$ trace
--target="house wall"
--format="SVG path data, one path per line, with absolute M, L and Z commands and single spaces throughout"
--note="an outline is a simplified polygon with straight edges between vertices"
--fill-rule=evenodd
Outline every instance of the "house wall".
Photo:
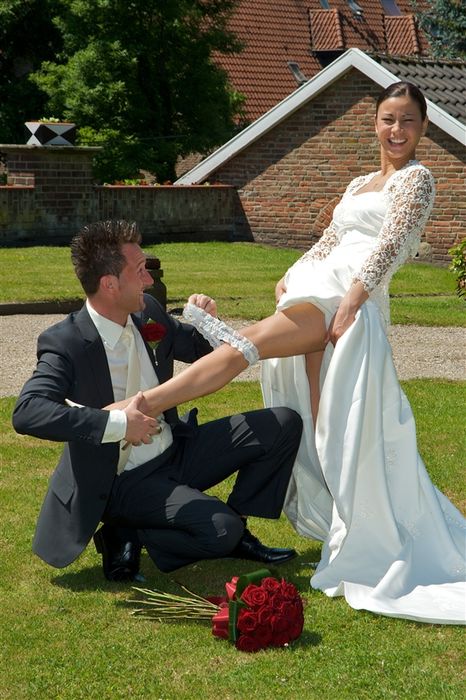
M 123 218 L 137 221 L 145 242 L 165 240 L 176 241 L 231 240 L 233 235 L 236 192 L 229 186 L 154 187 L 96 186 L 92 173 L 92 162 L 96 149 L 67 147 L 38 147 L 15 145 L 0 145 L 0 174 L 7 171 L 7 186 L 0 186 L 0 245 L 59 243 L 66 243 L 85 224 L 91 221 L 113 218 Z
M 451 259 L 447 251 L 466 236 L 466 148 L 437 127 L 431 124 L 428 129 L 427 135 L 418 151 L 420 160 L 432 171 L 436 184 L 436 197 L 433 211 L 424 238 L 430 245 L 432 249 L 432 258 L 435 262 L 446 263 Z
M 239 198 L 236 213 L 236 230 L 238 236 L 252 237 L 256 242 L 307 249 L 317 240 L 330 218 L 331 211 L 351 179 L 379 168 L 379 147 L 374 131 L 374 104 L 381 88 L 354 68 L 331 86 L 210 176 L 209 180 L 232 185 L 238 189 Z M 433 213 L 422 239 L 429 244 L 426 258 L 443 265 L 449 258 L 447 250 L 466 235 L 465 197 L 466 169 L 466 148 L 431 124 L 417 155 L 432 171 L 437 183 L 437 195 Z

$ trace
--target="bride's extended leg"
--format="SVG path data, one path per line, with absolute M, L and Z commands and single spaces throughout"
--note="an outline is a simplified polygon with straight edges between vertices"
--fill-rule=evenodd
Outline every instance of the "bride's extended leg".
M 309 383 L 310 394 L 311 410 L 314 427 L 315 430 L 320 399 L 320 372 L 324 351 L 316 351 L 318 352 L 307 353 L 305 357 L 306 365 L 306 371 Z
M 260 359 L 298 355 L 323 350 L 326 331 L 324 316 L 320 310 L 308 303 L 301 303 L 277 313 L 251 326 L 241 329 L 240 333 L 254 344 L 258 350 Z M 211 353 L 200 359 L 177 376 L 159 386 L 144 392 L 148 411 L 153 415 L 158 415 L 169 408 L 204 395 L 210 394 L 223 387 L 249 365 L 241 352 L 225 343 Z

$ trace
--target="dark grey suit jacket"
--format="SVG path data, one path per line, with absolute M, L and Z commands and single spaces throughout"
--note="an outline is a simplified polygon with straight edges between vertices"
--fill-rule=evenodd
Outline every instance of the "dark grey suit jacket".
M 39 337 L 37 350 L 38 360 L 36 369 L 21 391 L 13 413 L 13 424 L 16 432 L 66 443 L 59 462 L 50 479 L 49 486 L 38 520 L 33 545 L 34 552 L 48 563 L 56 567 L 65 567 L 79 556 L 90 540 L 103 514 L 116 472 L 119 453 L 119 443 L 101 443 L 109 413 L 101 408 L 114 401 L 110 372 L 103 343 L 84 305 L 80 311 L 70 314 L 66 319 L 43 332 Z M 149 318 L 166 325 L 167 333 L 154 352 L 146 345 L 151 360 L 161 383 L 172 377 L 174 359 L 191 363 L 212 349 L 191 325 L 181 323 L 165 312 L 162 306 L 151 296 L 145 294 L 146 306 L 141 318 L 133 317 L 137 326 Z M 176 409 L 170 409 L 164 415 L 177 435 L 193 430 L 180 421 Z M 69 407 L 64 403 L 67 398 L 86 407 Z

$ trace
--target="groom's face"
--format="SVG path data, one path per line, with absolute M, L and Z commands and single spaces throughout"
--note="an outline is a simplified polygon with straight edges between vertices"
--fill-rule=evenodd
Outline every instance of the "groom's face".
M 144 306 L 143 293 L 145 289 L 153 284 L 152 278 L 146 267 L 146 258 L 139 245 L 134 243 L 127 243 L 122 246 L 122 252 L 125 258 L 126 263 L 122 271 L 118 277 L 119 295 L 119 302 L 122 309 L 128 313 L 133 313 L 142 310 Z

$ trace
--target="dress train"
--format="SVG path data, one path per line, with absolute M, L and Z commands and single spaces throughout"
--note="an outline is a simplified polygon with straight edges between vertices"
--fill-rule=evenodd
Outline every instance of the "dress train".
M 321 373 L 321 396 L 315 439 L 310 408 L 309 389 L 303 356 L 269 360 L 262 362 L 262 388 L 266 406 L 286 405 L 301 413 L 305 427 L 285 505 L 285 512 L 297 531 L 305 536 L 323 540 L 322 558 L 311 581 L 312 587 L 332 596 L 344 596 L 352 608 L 369 610 L 381 614 L 426 622 L 460 624 L 466 623 L 466 519 L 431 482 L 417 449 L 415 423 L 409 403 L 399 384 L 389 345 L 375 304 L 369 301 L 362 306 L 354 323 L 335 346 L 327 346 Z

